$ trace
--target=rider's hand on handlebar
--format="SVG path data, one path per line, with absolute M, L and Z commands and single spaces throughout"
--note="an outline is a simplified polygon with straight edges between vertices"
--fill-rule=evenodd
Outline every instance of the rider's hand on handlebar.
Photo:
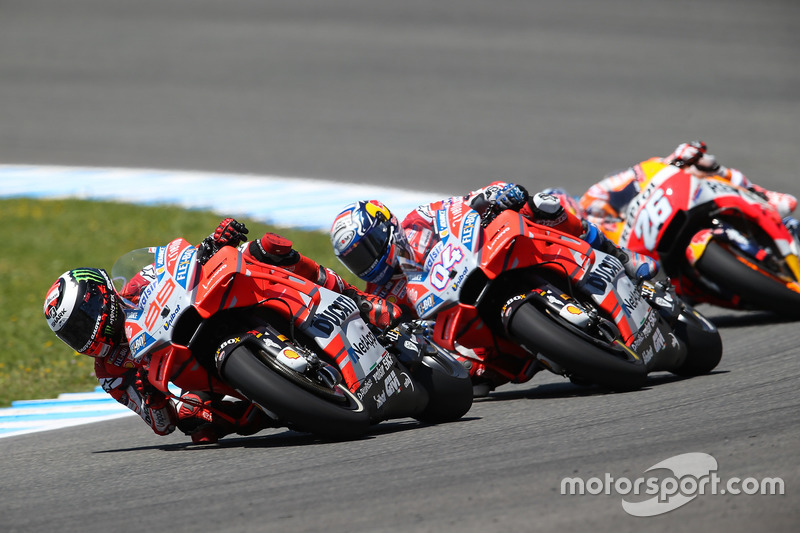
M 218 248 L 214 240 L 213 235 L 207 237 L 198 245 L 197 260 L 203 266 L 216 252 Z
M 147 377 L 148 369 L 139 367 L 134 384 L 136 389 L 141 395 L 144 406 L 156 410 L 163 408 L 169 401 L 165 394 L 150 383 Z
M 717 174 L 720 172 L 721 166 L 714 155 L 710 154 L 704 154 L 699 158 L 695 164 L 697 170 L 710 175 Z
M 706 144 L 701 141 L 693 141 L 690 143 L 682 143 L 664 160 L 669 164 L 671 164 L 680 168 L 695 165 L 706 152 Z
M 481 227 L 486 227 L 502 210 L 493 200 L 486 209 L 480 214 L 481 220 Z
M 238 246 L 240 242 L 244 242 L 248 239 L 244 236 L 250 231 L 243 224 L 232 218 L 225 218 L 218 226 L 213 235 L 213 239 L 216 244 L 220 248 L 227 245 L 234 246 Z
M 495 199 L 496 205 L 502 210 L 508 209 L 519 210 L 525 203 L 529 196 L 524 187 L 514 184 L 506 184 L 498 193 Z
M 496 217 L 501 212 L 508 209 L 515 211 L 519 211 L 526 203 L 529 200 L 530 196 L 526 189 L 522 186 L 510 183 L 506 185 L 499 191 L 496 194 L 489 204 L 481 213 L 481 225 L 484 227 Z

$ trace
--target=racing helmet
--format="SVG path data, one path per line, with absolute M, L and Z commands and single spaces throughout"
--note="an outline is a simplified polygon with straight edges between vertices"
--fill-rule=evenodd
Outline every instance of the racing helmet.
M 365 281 L 379 285 L 387 283 L 392 276 L 398 264 L 397 260 L 400 255 L 410 258 L 408 243 L 396 217 L 380 202 L 376 200 L 354 202 L 346 207 L 336 216 L 331 228 L 331 242 L 336 256 L 353 274 Z
M 60 339 L 77 352 L 96 357 L 102 357 L 110 353 L 122 340 L 125 319 L 116 292 L 108 275 L 103 269 L 89 268 L 80 268 L 65 272 L 56 280 L 47 293 L 44 303 L 44 314 L 50 328 Z

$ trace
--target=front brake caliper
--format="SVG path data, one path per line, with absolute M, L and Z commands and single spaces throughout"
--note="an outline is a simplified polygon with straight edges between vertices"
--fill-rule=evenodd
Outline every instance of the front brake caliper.
M 506 325 L 519 306 L 530 303 L 541 309 L 546 307 L 552 314 L 557 315 L 577 328 L 583 330 L 587 330 L 593 322 L 591 317 L 580 304 L 568 295 L 550 286 L 537 288 L 526 294 L 522 294 L 509 298 L 501 310 L 501 318 Z

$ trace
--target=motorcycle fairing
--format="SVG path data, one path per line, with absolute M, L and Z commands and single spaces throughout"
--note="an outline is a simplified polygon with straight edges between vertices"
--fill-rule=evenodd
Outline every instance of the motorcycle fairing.
M 195 258 L 196 250 L 188 241 L 177 239 L 165 246 L 153 248 L 156 280 L 145 287 L 140 296 L 136 308 L 126 310 L 126 336 L 129 340 L 131 351 L 135 361 L 140 361 L 145 353 L 156 351 L 163 346 L 171 344 L 171 328 L 180 315 L 191 306 L 194 299 L 196 288 L 186 291 L 175 288 L 188 289 L 197 278 L 195 271 L 196 263 Z
M 676 213 L 672 206 L 678 197 L 682 203 L 692 196 L 692 190 L 687 188 L 680 180 L 673 180 L 674 186 L 670 186 L 670 182 L 675 175 L 681 172 L 677 167 L 654 162 L 648 161 L 643 164 L 643 171 L 649 178 L 643 185 L 640 193 L 627 208 L 625 219 L 618 231 L 617 242 L 623 246 L 638 250 L 643 249 L 653 254 L 663 230 L 667 226 Z
M 598 250 L 594 250 L 595 260 L 589 272 L 580 281 L 580 287 L 591 296 L 597 305 L 611 316 L 620 331 L 625 343 L 629 345 L 635 340 L 634 336 L 640 331 L 652 310 L 642 298 L 640 294 L 625 273 L 622 263 L 615 257 Z
M 177 239 L 165 246 L 152 248 L 157 279 L 146 287 L 141 295 L 136 308 L 126 309 L 126 333 L 134 356 L 138 362 L 148 354 L 151 358 L 150 372 L 154 383 L 162 385 L 164 390 L 171 379 L 182 376 L 184 388 L 202 384 L 191 379 L 185 370 L 187 365 L 195 365 L 189 347 L 176 343 L 173 337 L 173 327 L 190 308 L 197 314 L 196 325 L 223 310 L 259 306 L 269 308 L 294 321 L 298 328 L 308 328 L 322 349 L 334 354 L 348 385 L 353 391 L 387 353 L 363 321 L 354 302 L 346 297 L 318 286 L 285 270 L 246 263 L 238 250 L 232 247 L 223 247 L 203 266 L 196 262 L 196 249 L 188 241 Z
M 359 400 L 365 403 L 367 409 L 375 420 L 396 418 L 398 415 L 405 414 L 421 409 L 428 400 L 427 392 L 421 387 L 416 387 L 413 379 L 403 368 L 394 355 L 387 353 L 376 365 L 353 392 Z M 406 392 L 401 396 L 400 392 Z
M 696 270 L 712 242 L 719 244 L 737 261 L 795 292 L 800 292 L 800 244 L 786 228 L 778 212 L 766 199 L 750 190 L 733 184 L 719 176 L 699 178 L 674 166 L 651 160 L 634 166 L 642 183 L 640 195 L 632 201 L 623 221 L 602 223 L 601 228 L 611 240 L 636 252 L 648 255 L 658 260 L 680 294 L 699 302 L 733 308 L 749 305 L 733 287 L 723 287 Z
M 470 211 L 465 217 L 462 210 L 451 207 L 437 211 L 434 217 L 438 227 L 446 230 L 432 257 L 426 263 L 427 271 L 413 273 L 409 278 L 408 292 L 421 318 L 435 317 L 434 338 L 437 343 L 453 351 L 458 344 L 467 348 L 480 347 L 490 337 L 497 343 L 506 342 L 502 338 L 493 336 L 479 315 L 477 307 L 487 291 L 491 292 L 491 281 L 510 269 L 534 267 L 552 270 L 562 276 L 566 275 L 575 283 L 590 288 L 589 293 L 599 307 L 614 319 L 626 346 L 636 342 L 642 343 L 643 329 L 651 311 L 625 274 L 622 264 L 614 257 L 592 249 L 586 242 L 548 227 L 535 224 L 516 212 L 503 211 L 486 226 L 479 240 L 463 230 L 461 221 L 470 221 Z M 444 265 L 449 257 L 451 284 L 444 285 L 431 270 L 436 265 Z M 472 242 L 479 241 L 484 245 L 474 252 L 460 242 L 460 235 L 469 234 Z M 461 293 L 465 287 L 471 287 L 471 278 L 476 278 L 483 291 L 478 295 Z M 510 344 L 501 347 L 507 353 L 516 353 L 518 348 Z M 652 328 L 646 333 L 652 336 Z
M 299 328 L 309 333 L 326 353 L 334 355 L 336 362 L 353 392 L 365 378 L 378 364 L 388 354 L 361 317 L 357 306 L 353 300 L 341 294 L 319 287 L 320 298 L 313 308 L 313 313 L 309 319 L 298 324 Z

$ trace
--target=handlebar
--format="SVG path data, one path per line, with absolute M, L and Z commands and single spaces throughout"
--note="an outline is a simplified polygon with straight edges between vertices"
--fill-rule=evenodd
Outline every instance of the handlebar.
M 481 227 L 485 228 L 502 210 L 498 208 L 496 201 L 492 200 L 489 205 L 480 216 L 481 216 Z

